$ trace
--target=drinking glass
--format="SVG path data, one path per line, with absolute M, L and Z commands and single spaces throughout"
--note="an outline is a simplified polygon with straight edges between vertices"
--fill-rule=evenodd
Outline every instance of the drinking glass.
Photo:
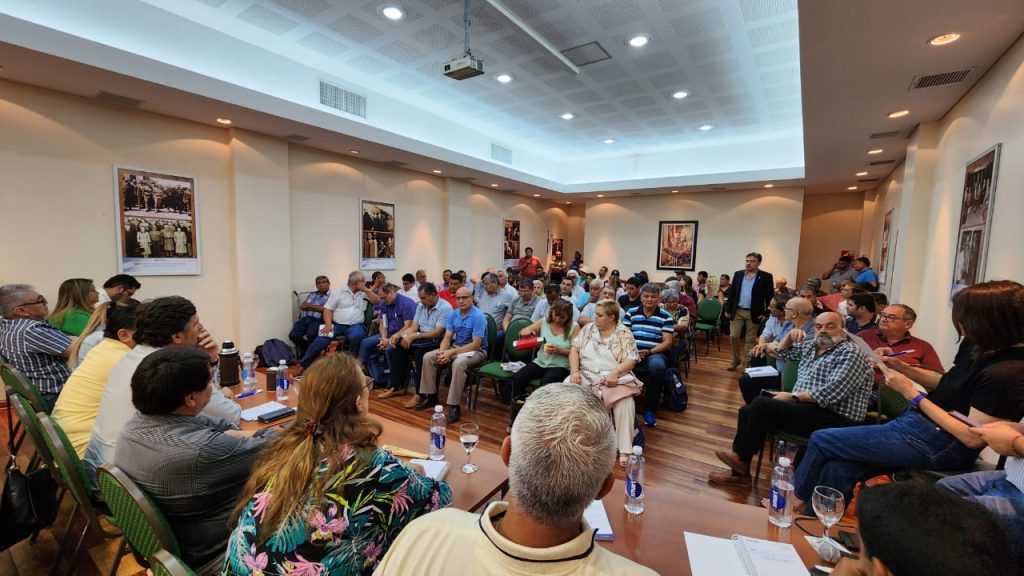
M 467 462 L 462 468 L 463 472 L 469 474 L 475 473 L 480 467 L 471 463 L 471 455 L 477 445 L 479 438 L 479 425 L 472 423 L 460 424 L 460 440 L 467 454 Z
M 845 510 L 845 506 L 843 494 L 839 491 L 833 488 L 825 486 L 815 486 L 812 498 L 812 506 L 815 513 L 824 526 L 824 532 L 823 537 L 826 541 L 830 541 L 829 533 L 831 526 L 837 523 L 842 517 Z

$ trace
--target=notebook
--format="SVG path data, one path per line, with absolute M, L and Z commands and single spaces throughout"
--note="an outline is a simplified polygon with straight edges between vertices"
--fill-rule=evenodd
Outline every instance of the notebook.
M 411 459 L 410 462 L 419 465 L 423 468 L 426 475 L 431 478 L 438 481 L 443 480 L 450 468 L 449 462 L 443 460 L 439 461 L 426 459 Z
M 280 409 L 286 408 L 287 407 L 275 401 L 271 401 L 260 405 L 241 411 L 240 418 L 245 421 L 255 421 L 262 415 Z
M 713 537 L 685 531 L 684 535 L 693 576 L 805 576 L 808 571 L 796 550 L 791 544 L 734 535 L 730 539 Z
M 745 372 L 749 377 L 753 378 L 774 376 L 778 376 L 779 374 L 778 370 L 772 366 L 761 366 L 759 367 L 751 367 L 746 369 Z
M 597 530 L 595 536 L 595 540 L 607 540 L 609 541 L 614 539 L 614 533 L 610 524 L 606 510 L 601 500 L 594 500 L 584 511 L 584 517 L 592 528 Z

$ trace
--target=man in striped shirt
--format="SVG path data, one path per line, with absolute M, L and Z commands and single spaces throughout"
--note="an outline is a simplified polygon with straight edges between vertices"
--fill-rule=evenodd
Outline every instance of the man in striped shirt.
M 636 367 L 647 371 L 644 386 L 645 405 L 644 410 L 644 422 L 646 426 L 656 426 L 656 411 L 660 402 L 667 364 L 667 353 L 671 347 L 674 330 L 674 321 L 669 313 L 659 307 L 660 289 L 655 283 L 645 283 L 640 290 L 641 305 L 627 310 L 623 323 L 630 328 L 634 337 L 640 360 Z
M 309 345 L 318 335 L 320 327 L 323 323 L 323 309 L 330 295 L 330 282 L 327 276 L 322 275 L 315 278 L 316 291 L 310 292 L 300 307 L 300 316 L 289 334 L 289 339 L 295 344 L 299 358 L 304 355 Z
M 0 313 L 3 317 L 0 321 L 0 354 L 10 362 L 12 366 L 27 377 L 39 390 L 51 409 L 70 373 L 67 363 L 68 349 L 72 343 L 68 337 L 45 321 L 49 311 L 47 300 L 28 284 L 10 284 L 0 287 Z

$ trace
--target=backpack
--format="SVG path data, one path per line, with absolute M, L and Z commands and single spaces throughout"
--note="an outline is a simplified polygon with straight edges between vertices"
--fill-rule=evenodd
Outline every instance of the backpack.
M 254 355 L 258 360 L 259 366 L 266 367 L 277 367 L 282 359 L 289 365 L 294 364 L 296 359 L 293 349 L 281 340 L 272 338 L 265 341 L 261 346 L 257 346 Z
M 678 369 L 672 368 L 668 368 L 665 373 L 663 396 L 664 406 L 671 411 L 682 412 L 687 408 L 688 402 L 688 394 L 681 374 Z

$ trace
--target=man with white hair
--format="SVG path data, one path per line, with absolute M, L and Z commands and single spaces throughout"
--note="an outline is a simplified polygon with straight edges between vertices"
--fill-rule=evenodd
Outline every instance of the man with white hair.
M 379 296 L 371 287 L 367 286 L 364 274 L 358 270 L 349 274 L 347 285 L 331 293 L 323 308 L 323 325 L 320 329 L 318 335 L 310 344 L 300 362 L 301 366 L 297 374 L 301 374 L 329 345 L 335 336 L 343 335 L 347 337 L 348 352 L 357 356 L 361 342 L 366 335 L 366 330 L 364 314 L 368 302 L 374 306 L 380 302 Z
M 594 531 L 583 517 L 583 512 L 592 501 L 606 495 L 614 483 L 613 467 L 616 451 L 613 427 L 602 401 L 584 386 L 556 383 L 541 387 L 530 396 L 502 444 L 501 455 L 509 468 L 508 502 L 491 502 L 481 514 L 446 508 L 421 517 L 402 530 L 374 573 L 378 576 L 415 574 L 422 575 L 458 574 L 479 575 L 531 574 L 652 575 L 653 571 L 609 551 L 594 542 Z
M 38 388 L 47 404 L 52 408 L 70 373 L 67 361 L 71 341 L 65 334 L 45 321 L 49 313 L 47 300 L 28 284 L 10 284 L 0 287 L 0 352 L 15 368 L 26 376 Z

